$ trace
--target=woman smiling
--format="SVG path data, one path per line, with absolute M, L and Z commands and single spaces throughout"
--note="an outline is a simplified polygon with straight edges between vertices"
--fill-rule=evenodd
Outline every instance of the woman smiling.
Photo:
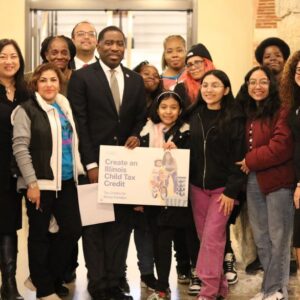
M 79 175 L 84 173 L 78 150 L 78 140 L 72 113 L 68 100 L 59 93 L 63 75 L 56 65 L 48 63 L 38 67 L 33 74 L 31 85 L 35 92 L 35 96 L 15 110 L 12 118 L 14 127 L 13 138 L 13 148 L 15 157 L 22 176 L 18 178 L 18 188 L 24 190 L 29 221 L 29 236 L 28 240 L 29 266 L 32 281 L 37 290 L 37 297 L 42 300 L 59 299 L 58 294 L 65 294 L 69 291 L 62 285 L 62 277 L 66 267 L 66 263 L 71 251 L 81 234 L 81 226 L 78 203 L 76 184 Z M 55 217 L 59 227 L 58 233 L 50 239 L 48 231 L 51 214 Z

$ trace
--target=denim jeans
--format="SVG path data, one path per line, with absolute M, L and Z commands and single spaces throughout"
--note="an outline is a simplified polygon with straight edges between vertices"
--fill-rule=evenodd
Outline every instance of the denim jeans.
M 255 243 L 257 247 L 258 254 L 264 270 L 264 274 L 261 291 L 267 296 L 281 289 L 284 295 L 284 300 L 288 299 L 287 290 L 289 275 L 290 249 L 293 226 L 294 207 L 293 206 L 293 194 L 291 189 L 286 188 L 282 188 L 266 195 L 261 192 L 256 177 L 256 173 L 253 172 L 248 175 L 247 190 L 247 198 L 249 219 L 252 229 Z

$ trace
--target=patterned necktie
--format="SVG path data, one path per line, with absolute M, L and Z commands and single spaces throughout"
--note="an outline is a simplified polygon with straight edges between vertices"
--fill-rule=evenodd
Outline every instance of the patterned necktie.
M 116 71 L 113 69 L 111 69 L 110 72 L 111 72 L 110 85 L 111 90 L 114 100 L 116 108 L 116 109 L 119 115 L 120 105 L 120 95 L 118 83 L 116 76 Z

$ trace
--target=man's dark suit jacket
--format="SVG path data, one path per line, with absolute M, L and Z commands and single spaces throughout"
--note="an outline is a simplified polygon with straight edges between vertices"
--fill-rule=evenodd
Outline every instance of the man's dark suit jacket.
M 124 145 L 129 136 L 138 136 L 142 128 L 145 121 L 146 107 L 146 97 L 142 76 L 121 65 L 124 77 L 124 90 L 119 115 L 118 115 L 107 78 L 98 60 L 97 62 L 73 72 L 68 87 L 68 97 L 78 126 L 77 130 L 79 137 L 79 145 L 82 161 L 85 166 L 94 162 L 99 163 L 99 145 Z M 131 206 L 123 205 L 115 205 L 115 210 L 116 220 L 128 222 L 128 212 L 133 210 Z

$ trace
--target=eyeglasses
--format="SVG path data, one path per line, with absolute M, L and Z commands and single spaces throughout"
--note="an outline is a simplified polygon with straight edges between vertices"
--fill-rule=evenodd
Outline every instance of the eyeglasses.
M 252 79 L 254 80 L 249 80 L 248 83 L 249 86 L 254 87 L 258 85 L 262 87 L 265 87 L 269 86 L 270 81 L 267 79 L 257 80 L 259 81 Z
M 300 75 L 300 67 L 297 67 L 295 71 L 295 74 Z
M 95 37 L 96 37 L 96 32 L 94 31 L 87 31 L 89 32 L 83 31 L 79 31 L 74 34 L 79 37 L 83 37 L 87 36 L 92 38 Z
M 201 66 L 204 62 L 204 60 L 198 60 L 194 61 L 194 63 L 187 63 L 186 66 L 188 68 L 192 68 L 194 66 L 196 68 Z
M 224 87 L 224 85 L 217 83 L 207 84 L 209 83 L 202 83 L 201 88 L 202 89 L 208 89 L 210 87 L 212 89 L 217 89 L 223 87 Z

